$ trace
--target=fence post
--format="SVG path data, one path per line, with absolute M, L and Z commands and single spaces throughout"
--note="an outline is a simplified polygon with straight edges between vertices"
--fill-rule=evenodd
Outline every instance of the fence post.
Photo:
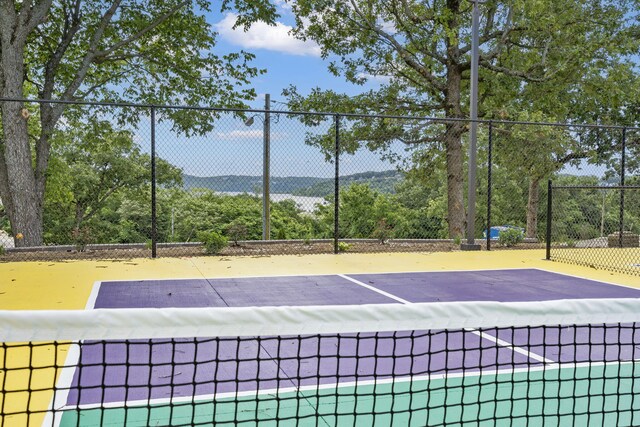
M 262 219 L 263 223 L 262 238 L 264 240 L 270 240 L 270 156 L 270 133 L 270 106 L 271 102 L 270 98 L 270 94 L 265 94 L 265 114 L 263 122 L 263 178 L 262 200 L 263 206 Z
M 154 105 L 151 108 L 151 244 L 152 258 L 157 258 L 157 222 L 156 199 L 156 109 Z
M 492 191 L 492 137 L 493 125 L 492 121 L 489 121 L 488 126 L 489 126 L 488 133 L 488 157 L 487 188 L 487 224 L 486 228 L 487 232 L 486 241 L 486 247 L 489 252 L 491 249 L 491 213 Z
M 547 212 L 546 235 L 546 260 L 551 260 L 551 235 L 552 229 L 551 231 L 552 221 L 552 181 L 548 179 L 547 200 Z
M 339 180 L 339 161 L 340 139 L 340 115 L 336 113 L 335 118 L 335 162 L 334 191 L 334 254 L 338 254 L 339 250 L 338 244 L 339 242 L 339 191 L 340 187 Z
M 620 183 L 621 188 L 625 186 L 626 153 L 626 127 L 622 127 L 622 139 L 621 143 L 622 147 L 621 158 Z M 619 247 L 622 249 L 623 245 L 624 217 L 625 201 L 624 187 L 620 189 L 620 207 L 619 230 Z

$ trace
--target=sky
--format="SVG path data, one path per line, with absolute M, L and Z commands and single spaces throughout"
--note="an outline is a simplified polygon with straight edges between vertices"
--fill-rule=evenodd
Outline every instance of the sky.
M 241 29 L 232 30 L 235 19 L 234 13 L 212 13 L 207 16 L 214 31 L 218 32 L 218 44 L 215 48 L 221 53 L 233 52 L 241 49 L 257 55 L 253 64 L 259 68 L 266 69 L 266 73 L 253 80 L 253 85 L 260 97 L 251 106 L 255 108 L 262 108 L 264 104 L 264 93 L 270 93 L 272 100 L 283 102 L 287 101 L 281 96 L 282 90 L 293 84 L 305 95 L 314 87 L 329 88 L 349 94 L 356 94 L 375 86 L 375 82 L 359 86 L 348 83 L 342 78 L 333 76 L 327 69 L 328 61 L 320 58 L 320 48 L 315 42 L 298 40 L 289 33 L 295 23 L 294 17 L 289 6 L 282 0 L 273 0 L 276 5 L 280 16 L 276 25 L 272 26 L 260 22 L 256 23 L 246 32 Z M 287 109 L 284 105 L 275 103 L 272 108 Z
M 252 65 L 267 71 L 253 80 L 252 85 L 259 96 L 249 104 L 251 108 L 264 109 L 264 94 L 270 93 L 272 101 L 271 110 L 288 110 L 282 90 L 294 84 L 302 94 L 308 94 L 315 86 L 353 95 L 377 86 L 379 82 L 373 81 L 361 86 L 350 84 L 340 77 L 335 77 L 327 70 L 328 62 L 320 57 L 320 47 L 313 42 L 297 40 L 289 33 L 295 21 L 290 9 L 282 0 L 273 0 L 277 6 L 280 17 L 274 27 L 263 23 L 256 23 L 246 32 L 242 29 L 232 30 L 235 19 L 234 13 L 213 12 L 207 15 L 208 22 L 218 34 L 215 53 L 219 55 L 244 50 L 253 53 L 256 57 Z M 159 126 L 158 155 L 181 168 L 185 173 L 198 176 L 241 175 L 262 175 L 263 138 L 261 117 L 256 118 L 251 126 L 247 127 L 241 120 L 225 115 L 220 119 L 216 129 L 208 135 L 186 139 L 177 135 L 173 136 L 169 124 Z M 282 116 L 271 119 L 271 176 L 296 176 L 333 177 L 334 167 L 318 149 L 310 147 L 304 143 L 306 133 L 328 130 L 329 122 L 316 130 L 304 126 L 298 121 Z M 341 175 L 370 171 L 381 171 L 395 169 L 394 165 L 380 159 L 379 155 L 362 150 L 353 156 L 345 155 L 341 160 Z

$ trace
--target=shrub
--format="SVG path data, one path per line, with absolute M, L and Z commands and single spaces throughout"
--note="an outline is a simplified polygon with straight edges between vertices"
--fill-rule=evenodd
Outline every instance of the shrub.
M 349 250 L 351 246 L 351 245 L 345 242 L 338 242 L 338 251 L 341 252 L 345 252 Z
M 227 234 L 232 242 L 233 242 L 234 246 L 239 246 L 239 240 L 246 240 L 248 235 L 248 227 L 243 223 L 233 221 L 227 228 Z
M 392 225 L 387 223 L 387 220 L 384 218 L 378 221 L 376 227 L 372 233 L 372 237 L 378 240 L 380 244 L 385 244 L 388 239 L 392 237 L 394 229 Z
M 77 227 L 73 229 L 71 233 L 72 241 L 76 248 L 77 252 L 84 252 L 87 246 L 91 241 L 91 231 L 89 227 L 85 226 L 81 227 Z
M 5 249 L 1 244 L 0 246 L 0 256 L 4 255 L 5 253 Z
M 203 244 L 205 248 L 207 254 L 217 254 L 221 252 L 228 244 L 227 238 L 220 234 L 214 231 L 207 231 L 198 233 L 198 238 Z
M 461 243 L 461 237 L 459 236 L 455 236 L 453 240 L 453 243 L 456 245 L 460 245 Z
M 509 247 L 514 246 L 523 241 L 524 237 L 522 231 L 519 229 L 513 228 L 509 228 L 511 229 L 501 230 L 499 234 L 498 241 L 502 246 Z

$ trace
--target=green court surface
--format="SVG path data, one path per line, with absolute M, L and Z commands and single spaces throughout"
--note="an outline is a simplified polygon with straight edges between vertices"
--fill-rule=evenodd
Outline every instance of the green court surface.
M 603 426 L 608 425 L 624 426 L 637 425 L 640 420 L 640 401 L 633 398 L 640 388 L 632 379 L 639 363 L 616 363 L 585 366 L 567 366 L 549 365 L 543 368 L 533 367 L 529 371 L 454 375 L 444 378 L 401 380 L 354 385 L 343 385 L 274 393 L 259 392 L 246 396 L 215 398 L 215 406 L 211 400 L 200 400 L 196 397 L 189 401 L 153 403 L 149 405 L 98 409 L 67 410 L 63 414 L 60 426 L 95 426 L 228 425 L 323 425 L 327 426 L 348 425 L 416 425 L 500 426 L 523 425 L 531 426 L 554 425 Z

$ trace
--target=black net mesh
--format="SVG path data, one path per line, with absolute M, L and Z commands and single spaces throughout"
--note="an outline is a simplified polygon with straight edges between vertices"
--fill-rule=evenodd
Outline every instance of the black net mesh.
M 209 425 L 431 425 L 637 425 L 639 414 L 636 350 L 639 333 L 637 324 L 574 325 L 289 336 L 192 338 L 2 344 L 2 396 L 1 417 L 3 426 L 38 425 L 169 425 L 176 426 Z

